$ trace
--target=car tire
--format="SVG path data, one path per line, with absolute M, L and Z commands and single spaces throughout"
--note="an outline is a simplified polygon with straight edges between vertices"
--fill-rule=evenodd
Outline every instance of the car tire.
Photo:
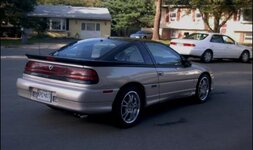
M 132 127 L 137 124 L 140 120 L 142 114 L 143 106 L 142 97 L 140 91 L 135 87 L 128 87 L 120 91 L 120 92 L 117 96 L 115 102 L 113 106 L 113 113 L 117 122 L 115 123 L 121 128 L 127 128 Z
M 213 58 L 213 54 L 212 51 L 208 50 L 207 50 L 202 54 L 201 59 L 201 61 L 205 63 L 210 63 L 211 62 Z
M 245 63 L 249 62 L 250 56 L 249 57 L 249 52 L 247 51 L 243 51 L 243 52 L 240 57 L 240 61 L 244 63 Z
M 202 103 L 206 102 L 209 97 L 209 95 L 211 90 L 210 86 L 211 88 L 211 81 L 210 77 L 206 74 L 204 74 L 200 76 L 198 80 L 196 88 L 195 97 L 197 103 Z

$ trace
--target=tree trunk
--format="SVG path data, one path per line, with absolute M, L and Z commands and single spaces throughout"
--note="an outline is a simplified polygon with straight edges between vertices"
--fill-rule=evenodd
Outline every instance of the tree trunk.
M 156 12 L 154 22 L 154 28 L 153 33 L 152 40 L 158 40 L 160 39 L 159 32 L 160 25 L 161 13 L 161 6 L 162 0 L 155 0 L 156 6 Z
M 216 33 L 220 33 L 220 27 L 221 29 L 220 22 L 220 17 L 215 16 L 214 19 L 214 26 L 213 31 Z

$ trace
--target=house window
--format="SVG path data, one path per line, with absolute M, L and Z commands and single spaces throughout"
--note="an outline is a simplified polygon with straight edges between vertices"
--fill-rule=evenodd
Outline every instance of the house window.
M 52 18 L 48 21 L 50 21 L 50 24 L 49 29 L 51 30 L 62 31 L 66 30 L 66 20 L 64 19 L 54 18 Z
M 98 22 L 96 25 L 96 31 L 100 31 L 100 24 Z
M 98 23 L 82 23 L 81 26 L 81 30 L 92 31 L 100 31 L 100 24 Z
M 248 8 L 249 9 L 243 9 L 242 12 L 242 21 L 245 22 L 252 22 L 252 9 Z
M 170 21 L 175 21 L 176 19 L 176 14 L 177 13 L 173 12 L 171 13 L 170 14 Z
M 86 29 L 86 25 L 87 24 L 83 23 L 81 25 L 81 30 L 85 30 Z
M 87 30 L 90 31 L 95 31 L 95 24 L 93 23 L 87 23 Z
M 199 13 L 197 13 L 196 16 L 196 18 L 201 18 L 201 14 Z
M 196 21 L 199 22 L 202 20 L 202 17 L 200 13 L 196 13 Z
M 244 40 L 247 41 L 252 41 L 252 33 L 245 33 L 244 36 Z

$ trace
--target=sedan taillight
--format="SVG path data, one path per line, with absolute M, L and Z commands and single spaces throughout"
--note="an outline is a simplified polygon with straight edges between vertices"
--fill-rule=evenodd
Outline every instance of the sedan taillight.
M 170 42 L 170 45 L 176 45 L 176 42 Z
M 183 46 L 194 47 L 195 47 L 195 44 L 185 43 L 184 42 Z
M 32 61 L 28 61 L 25 67 L 24 73 L 47 78 L 55 79 L 72 82 L 79 83 L 90 84 L 94 84 L 98 83 L 99 79 L 96 71 L 92 69 L 84 68 L 72 67 L 60 65 L 45 63 L 38 62 Z

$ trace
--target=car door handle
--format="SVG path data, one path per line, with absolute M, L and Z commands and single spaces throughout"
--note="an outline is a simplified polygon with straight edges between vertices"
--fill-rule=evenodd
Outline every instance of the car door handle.
M 158 76 L 163 76 L 164 74 L 164 72 L 158 72 Z

